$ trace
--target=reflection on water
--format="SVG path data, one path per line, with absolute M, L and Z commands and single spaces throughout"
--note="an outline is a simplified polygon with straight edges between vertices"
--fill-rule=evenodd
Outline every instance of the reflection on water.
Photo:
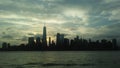
M 48 51 L 44 52 L 32 52 L 22 51 L 20 52 L 0 52 L 0 68 L 81 68 L 79 67 L 84 68 L 118 68 L 120 67 L 119 63 L 120 65 L 120 51 L 107 51 L 109 52 L 105 51 L 54 51 L 46 52 Z

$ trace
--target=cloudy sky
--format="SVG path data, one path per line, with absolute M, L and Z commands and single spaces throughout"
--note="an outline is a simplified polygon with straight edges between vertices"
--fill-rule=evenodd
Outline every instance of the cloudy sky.
M 49 36 L 53 38 L 51 39 L 55 39 L 55 34 L 59 32 L 65 34 L 67 38 L 72 38 L 78 35 L 81 37 L 87 38 L 98 39 L 104 38 L 108 39 L 117 38 L 119 41 L 120 35 L 120 0 L 0 0 L 0 43 L 4 42 L 5 41 L 10 43 L 13 44 L 27 43 L 28 36 L 29 37 L 42 35 L 42 30 L 44 23 L 46 23 L 47 29 L 47 35 L 49 38 Z

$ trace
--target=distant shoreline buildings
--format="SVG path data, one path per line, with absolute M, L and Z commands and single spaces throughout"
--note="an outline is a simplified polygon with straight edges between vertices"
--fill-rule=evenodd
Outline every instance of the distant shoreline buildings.
M 118 50 L 119 48 L 117 45 L 117 40 L 115 39 L 110 40 L 110 41 L 105 39 L 93 41 L 90 39 L 87 40 L 82 38 L 79 38 L 79 36 L 77 36 L 73 39 L 64 38 L 64 34 L 57 33 L 56 38 L 56 42 L 52 41 L 50 36 L 49 39 L 48 44 L 47 41 L 47 32 L 46 27 L 44 24 L 43 31 L 43 37 L 41 38 L 42 37 L 37 37 L 36 39 L 33 37 L 29 37 L 28 39 L 28 43 L 26 44 L 21 44 L 18 46 L 11 46 L 10 43 L 3 42 L 2 44 L 2 48 L 0 48 L 0 51 L 73 51 L 88 50 Z

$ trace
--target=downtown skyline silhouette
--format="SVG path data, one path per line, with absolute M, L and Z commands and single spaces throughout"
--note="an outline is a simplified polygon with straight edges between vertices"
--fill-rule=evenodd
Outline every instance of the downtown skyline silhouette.
M 57 37 L 57 33 L 64 36 L 65 39 L 69 39 L 69 45 L 71 45 L 71 40 L 72 40 L 76 41 L 73 39 L 77 37 L 75 36 L 79 36 L 79 40 L 81 39 L 85 39 L 89 44 L 89 40 L 90 38 L 92 42 L 96 42 L 98 39 L 100 44 L 101 42 L 101 41 L 105 39 L 108 42 L 112 42 L 113 39 L 116 39 L 117 43 L 117 47 L 118 46 L 120 45 L 120 20 L 119 0 L 1 0 L 0 7 L 0 47 L 1 49 L 4 42 L 7 46 L 3 46 L 3 47 L 7 47 L 12 46 L 10 47 L 16 46 L 20 46 L 21 44 L 28 45 L 28 41 L 29 37 L 34 37 L 34 41 L 36 44 L 36 39 L 39 35 L 40 36 L 40 40 L 42 44 L 46 44 L 46 39 L 47 41 L 47 46 L 49 46 L 49 37 L 51 37 L 51 44 L 53 39 L 56 46 L 57 45 L 56 41 Z M 46 23 L 47 28 L 46 37 L 48 37 L 43 39 L 43 29 L 44 23 Z
M 117 40 L 115 38 L 110 40 L 107 40 L 105 39 L 93 41 L 94 40 L 90 39 L 79 38 L 79 36 L 77 36 L 73 39 L 69 39 L 64 37 L 64 34 L 58 33 L 56 35 L 56 43 L 55 40 L 51 40 L 51 37 L 49 37 L 49 41 L 47 41 L 47 30 L 45 25 L 44 24 L 43 31 L 43 35 L 42 37 L 38 37 L 34 38 L 35 37 L 29 37 L 28 39 L 28 43 L 24 44 L 16 45 L 10 45 L 10 43 L 4 42 L 2 44 L 2 48 L 0 48 L 0 51 L 73 51 L 88 50 L 94 50 L 92 51 L 97 50 L 118 50 L 119 48 L 117 42 Z

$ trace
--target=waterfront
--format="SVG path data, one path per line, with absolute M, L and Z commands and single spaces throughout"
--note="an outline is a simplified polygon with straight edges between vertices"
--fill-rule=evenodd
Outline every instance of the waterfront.
M 119 63 L 120 65 L 120 51 L 11 51 L 7 52 L 0 52 L 0 68 L 118 68 L 120 67 Z

